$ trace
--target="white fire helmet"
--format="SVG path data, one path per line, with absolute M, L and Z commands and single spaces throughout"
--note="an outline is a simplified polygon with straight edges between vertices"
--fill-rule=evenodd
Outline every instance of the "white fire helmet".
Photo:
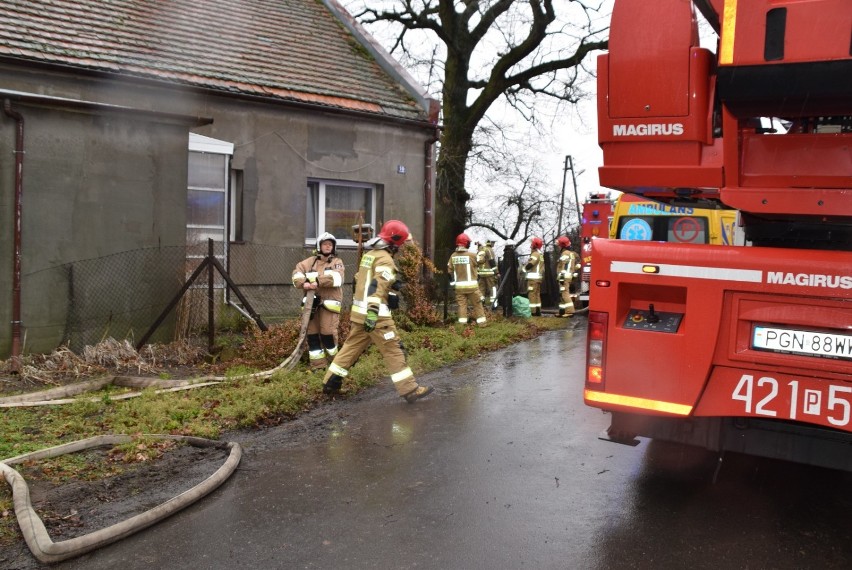
M 336 253 L 336 237 L 332 234 L 328 232 L 324 232 L 317 237 L 316 242 L 316 249 L 318 253 L 321 253 L 321 247 L 322 242 L 327 241 L 332 241 L 332 255 Z

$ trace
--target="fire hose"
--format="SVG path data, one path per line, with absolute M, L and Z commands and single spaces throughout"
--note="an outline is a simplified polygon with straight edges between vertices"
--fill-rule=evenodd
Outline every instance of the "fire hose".
M 0 461 L 0 470 L 12 489 L 15 514 L 25 540 L 32 553 L 42 563 L 52 563 L 78 556 L 122 539 L 158 522 L 204 497 L 223 483 L 233 474 L 241 459 L 242 449 L 237 442 L 219 442 L 197 437 L 169 435 L 149 435 L 145 437 L 184 441 L 196 447 L 213 447 L 229 451 L 229 455 L 223 464 L 205 480 L 171 499 L 145 512 L 103 529 L 75 538 L 55 543 L 50 537 L 43 522 L 32 506 L 28 485 L 24 479 L 11 465 L 30 460 L 55 457 L 96 447 L 133 442 L 131 435 L 104 435 L 57 446 Z

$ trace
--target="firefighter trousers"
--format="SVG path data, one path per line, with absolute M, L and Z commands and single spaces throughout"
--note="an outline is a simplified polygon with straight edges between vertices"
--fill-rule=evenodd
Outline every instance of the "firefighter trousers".
M 570 292 L 570 285 L 567 281 L 560 284 L 559 288 L 560 290 L 560 302 L 559 307 L 560 311 L 564 311 L 565 314 L 573 314 L 576 309 L 573 298 Z
M 530 280 L 528 282 L 528 297 L 531 310 L 534 312 L 541 309 L 541 280 Z
M 480 275 L 478 281 L 480 294 L 484 303 L 490 308 L 496 294 L 496 275 Z
M 456 299 L 458 307 L 458 322 L 464 324 L 468 322 L 469 307 L 471 310 L 473 318 L 477 324 L 481 325 L 485 324 L 486 319 L 484 309 L 480 297 L 479 289 L 456 289 Z
M 316 369 L 325 368 L 329 358 L 333 358 L 338 353 L 337 336 L 339 321 L 339 315 L 323 307 L 319 306 L 309 321 L 307 329 L 308 351 L 309 361 L 311 368 Z
M 326 372 L 323 383 L 327 384 L 329 379 L 334 375 L 344 378 L 348 376 L 350 369 L 361 355 L 371 344 L 375 344 L 382 356 L 390 374 L 394 387 L 400 396 L 405 396 L 417 389 L 418 385 L 412 371 L 408 366 L 403 348 L 392 319 L 379 322 L 373 332 L 367 332 L 364 328 L 363 323 L 352 322 L 350 332 L 343 345 Z

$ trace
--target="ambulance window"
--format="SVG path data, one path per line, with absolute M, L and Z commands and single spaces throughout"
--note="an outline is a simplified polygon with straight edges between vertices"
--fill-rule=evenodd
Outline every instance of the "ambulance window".
M 667 217 L 667 236 L 666 241 L 673 243 L 689 243 L 704 244 L 708 243 L 708 221 L 706 217 L 687 216 Z
M 626 216 L 619 219 L 618 239 L 637 241 L 649 241 L 653 239 L 653 229 L 654 217 Z

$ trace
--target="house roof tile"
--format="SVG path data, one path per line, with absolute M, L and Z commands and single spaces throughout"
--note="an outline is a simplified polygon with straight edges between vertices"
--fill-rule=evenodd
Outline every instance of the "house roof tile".
M 394 80 L 319 0 L 0 0 L 0 56 L 62 65 L 248 95 L 303 102 L 372 113 L 398 118 L 425 120 L 426 112 L 398 82 Z

